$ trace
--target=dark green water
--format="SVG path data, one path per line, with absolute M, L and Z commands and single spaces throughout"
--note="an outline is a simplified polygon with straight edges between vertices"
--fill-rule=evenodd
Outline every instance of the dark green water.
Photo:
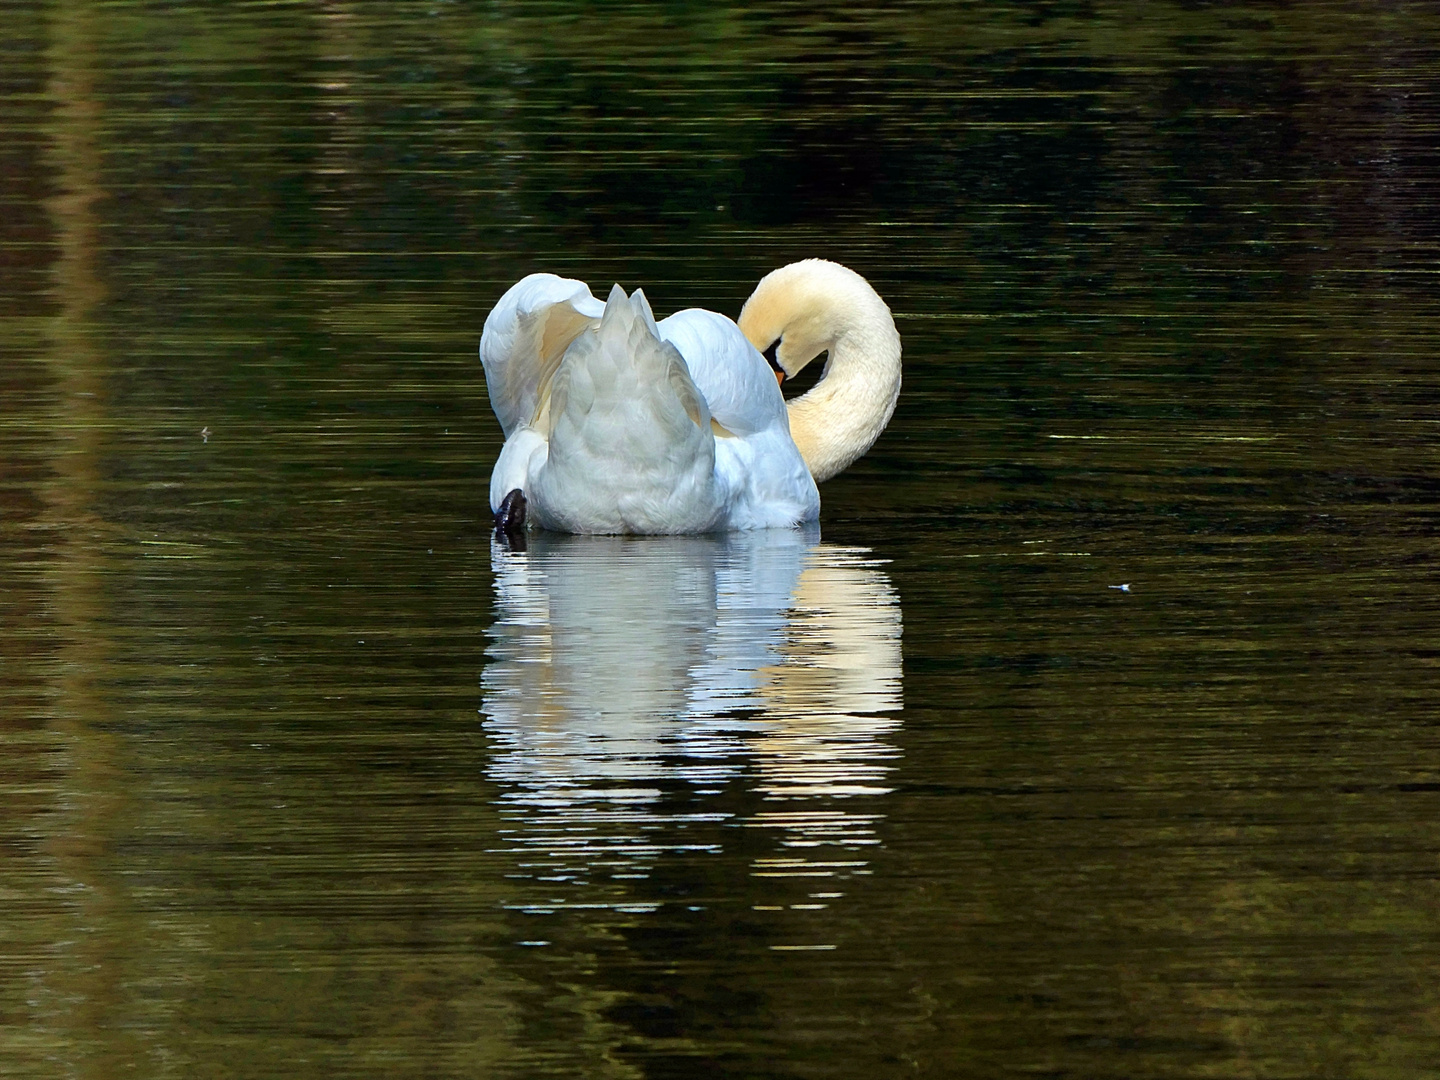
M 1440 17 L 1423 4 L 917 3 L 821 10 L 806 4 L 155 3 L 49 0 L 0 11 L 0 1074 L 21 1077 L 1431 1077 L 1440 1058 L 1440 388 Z M 733 314 L 763 272 L 805 255 L 835 258 L 865 273 L 893 307 L 905 345 L 906 385 L 891 428 L 867 458 L 823 488 L 819 536 L 544 541 L 522 556 L 491 550 L 484 501 L 498 437 L 474 351 L 486 311 L 507 285 L 534 269 L 645 288 L 660 314 L 695 303 Z

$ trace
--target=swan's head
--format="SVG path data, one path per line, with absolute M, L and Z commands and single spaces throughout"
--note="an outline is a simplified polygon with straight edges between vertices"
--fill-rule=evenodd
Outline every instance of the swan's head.
M 748 340 L 791 379 L 818 356 L 833 349 L 838 339 L 863 326 L 873 326 L 878 322 L 893 327 L 888 308 L 862 276 L 839 264 L 819 259 L 808 259 L 781 267 L 763 278 L 743 308 L 737 324 Z

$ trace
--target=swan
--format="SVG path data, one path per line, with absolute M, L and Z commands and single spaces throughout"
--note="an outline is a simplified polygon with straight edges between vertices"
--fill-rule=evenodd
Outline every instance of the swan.
M 507 290 L 486 319 L 479 350 L 490 399 L 506 439 L 491 474 L 489 497 L 498 532 L 518 540 L 528 521 L 559 532 L 680 534 L 795 526 L 819 518 L 818 483 L 840 472 L 869 449 L 893 414 L 901 383 L 901 345 L 889 308 L 861 275 L 837 263 L 810 258 L 776 269 L 762 279 L 735 321 L 709 310 L 687 309 L 657 322 L 644 293 L 614 286 L 603 305 L 582 282 L 546 273 L 530 274 Z M 822 379 L 807 393 L 786 404 L 779 385 L 828 352 Z

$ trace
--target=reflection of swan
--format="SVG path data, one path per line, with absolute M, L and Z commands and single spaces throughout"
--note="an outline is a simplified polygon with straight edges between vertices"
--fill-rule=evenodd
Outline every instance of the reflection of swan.
M 690 308 L 657 323 L 642 292 L 627 296 L 617 285 L 603 306 L 582 282 L 544 274 L 531 274 L 507 291 L 486 320 L 480 350 L 491 400 L 507 439 L 491 476 L 490 501 L 500 526 L 512 529 L 528 513 L 545 528 L 584 533 L 694 533 L 795 525 L 818 517 L 817 482 L 841 471 L 873 445 L 893 411 L 900 387 L 900 341 L 888 308 L 863 278 L 838 264 L 808 259 L 774 271 L 759 283 L 736 323 L 713 312 Z M 786 406 L 766 359 L 779 379 L 794 375 L 827 350 L 824 376 L 814 388 Z
M 814 530 L 764 530 L 712 536 L 627 539 L 537 535 L 527 553 L 492 547 L 498 597 L 490 661 L 483 675 L 485 725 L 495 748 L 489 775 L 501 784 L 514 838 L 551 880 L 643 868 L 659 850 L 695 842 L 671 807 L 661 814 L 666 792 L 686 788 L 694 819 L 714 818 L 704 799 L 737 779 L 772 805 L 747 824 L 779 828 L 793 845 L 873 843 L 873 816 L 830 804 L 827 800 L 880 793 L 895 750 L 883 741 L 900 706 L 900 612 L 894 589 L 864 550 L 820 545 Z

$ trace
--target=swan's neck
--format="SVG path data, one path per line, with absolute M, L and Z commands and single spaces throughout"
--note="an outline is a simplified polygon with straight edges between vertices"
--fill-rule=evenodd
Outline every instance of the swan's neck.
M 823 378 L 807 393 L 787 403 L 791 434 L 817 483 L 838 474 L 866 452 L 883 431 L 894 410 L 901 383 L 900 343 L 887 309 L 869 319 L 854 323 L 833 342 Z
M 867 451 L 882 432 L 895 407 L 901 383 L 901 343 L 888 307 L 861 276 L 838 264 L 812 259 L 782 267 L 763 278 L 740 315 L 740 329 L 758 350 L 770 352 L 787 376 L 793 376 L 822 352 L 829 352 L 823 377 L 807 394 L 788 402 L 790 432 L 816 482 L 832 478 Z

